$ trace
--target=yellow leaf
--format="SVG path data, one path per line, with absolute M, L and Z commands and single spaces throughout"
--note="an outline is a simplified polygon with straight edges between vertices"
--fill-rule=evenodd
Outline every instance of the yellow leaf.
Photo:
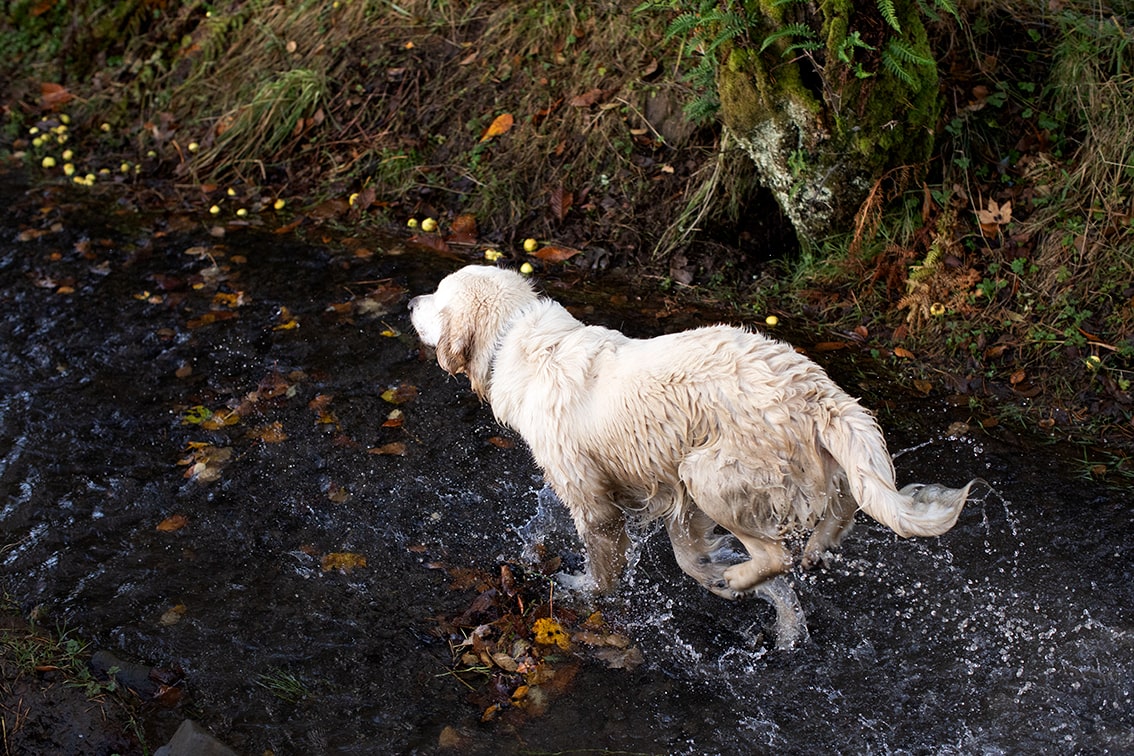
M 399 405 L 411 401 L 416 398 L 418 391 L 416 387 L 410 384 L 402 383 L 381 393 L 381 398 L 388 403 Z
M 542 618 L 535 621 L 532 628 L 534 639 L 539 645 L 555 645 L 564 650 L 570 648 L 570 638 L 560 623 L 550 618 Z
M 514 123 L 514 119 L 512 115 L 507 112 L 496 117 L 483 134 L 480 141 L 483 142 L 508 132 L 512 127 Z
M 365 557 L 356 553 L 342 552 L 335 552 L 324 555 L 321 560 L 321 567 L 322 571 L 326 572 L 337 569 L 347 574 L 354 569 L 367 566 L 367 561 Z
M 183 604 L 178 604 L 165 611 L 161 616 L 158 623 L 163 626 L 171 626 L 178 623 L 186 612 L 188 608 Z

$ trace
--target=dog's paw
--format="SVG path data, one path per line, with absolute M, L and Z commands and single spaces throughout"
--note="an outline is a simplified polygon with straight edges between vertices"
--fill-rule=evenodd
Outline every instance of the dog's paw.
M 800 561 L 801 567 L 805 570 L 810 570 L 819 567 L 826 569 L 830 567 L 834 554 L 830 548 L 823 549 L 806 549 Z

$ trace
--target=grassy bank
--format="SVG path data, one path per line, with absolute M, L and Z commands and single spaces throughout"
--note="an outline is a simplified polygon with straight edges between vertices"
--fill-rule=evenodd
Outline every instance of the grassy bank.
M 1134 103 L 1129 3 L 1066 2 L 1056 5 L 1006 0 L 969 5 L 928 25 L 946 98 L 932 164 L 880 183 L 846 234 L 804 250 L 712 115 L 712 63 L 697 24 L 674 22 L 701 4 L 682 1 L 634 9 L 621 3 L 378 1 L 97 3 L 19 0 L 7 3 L 0 35 L 0 149 L 51 181 L 196 208 L 202 213 L 266 212 L 277 205 L 342 224 L 404 228 L 408 218 L 436 217 L 446 232 L 460 215 L 466 242 L 457 253 L 479 260 L 490 247 L 511 262 L 596 271 L 616 267 L 638 277 L 638 285 L 667 287 L 814 321 L 847 343 L 887 357 L 911 388 L 971 404 L 974 420 L 1102 445 L 1096 472 L 1114 477 L 1129 471 L 1134 343 L 1134 157 L 1129 136 Z M 570 255 L 566 264 L 527 257 L 521 245 L 529 236 Z

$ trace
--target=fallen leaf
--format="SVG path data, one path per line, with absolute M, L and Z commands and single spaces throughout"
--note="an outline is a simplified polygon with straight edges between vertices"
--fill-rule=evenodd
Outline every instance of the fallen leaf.
M 561 223 L 563 222 L 574 201 L 573 194 L 564 190 L 563 186 L 557 186 L 550 192 L 549 202 L 553 216 Z
M 418 390 L 415 386 L 406 383 L 402 383 L 397 386 L 386 390 L 380 395 L 383 400 L 389 403 L 398 405 L 409 402 L 416 398 L 418 394 Z
M 931 393 L 933 386 L 930 381 L 921 379 L 915 379 L 913 382 L 914 387 L 921 393 L 926 396 L 927 396 Z
M 459 244 L 476 244 L 478 231 L 475 216 L 469 213 L 465 213 L 457 216 L 450 225 L 450 234 L 447 238 L 448 242 Z
M 406 452 L 406 445 L 401 442 L 393 442 L 377 447 L 368 449 L 368 453 L 376 455 L 389 456 L 404 456 Z
M 562 97 L 549 106 L 538 111 L 532 116 L 532 123 L 537 126 L 541 123 L 552 113 L 557 109 L 562 102 Z
M 546 262 L 563 262 L 581 253 L 581 251 L 576 249 L 552 245 L 548 245 L 532 253 L 533 256 Z
M 821 342 L 813 345 L 812 350 L 819 353 L 834 351 L 844 349 L 852 346 L 851 342 L 843 341 L 831 341 L 827 342 Z
M 501 652 L 491 653 L 491 659 L 496 666 L 507 672 L 515 672 L 518 667 L 517 661 L 507 654 Z
M 348 573 L 355 569 L 367 566 L 367 561 L 365 557 L 356 553 L 342 552 L 336 552 L 324 555 L 321 560 L 321 567 L 322 571 L 327 572 L 334 570 L 338 570 L 345 573 Z
M 44 108 L 53 110 L 57 110 L 69 102 L 74 99 L 75 95 L 61 85 L 54 83 L 44 82 L 40 84 L 41 92 L 41 101 Z
M 216 323 L 225 321 L 236 318 L 238 314 L 237 312 L 228 310 L 215 310 L 206 313 L 197 318 L 192 319 L 188 321 L 187 326 L 191 330 Z
M 571 99 L 568 104 L 573 107 L 590 107 L 603 98 L 604 94 L 602 89 L 596 88 L 584 93 L 576 96 Z
M 179 604 L 170 608 L 163 613 L 159 619 L 159 624 L 163 626 L 171 626 L 178 623 L 187 611 L 187 607 L 183 604 Z
M 514 441 L 508 438 L 500 436 L 493 436 L 488 439 L 490 444 L 502 449 L 512 449 L 515 445 Z
M 536 620 L 532 627 L 532 631 L 535 642 L 541 645 L 555 645 L 564 650 L 570 647 L 570 638 L 560 623 L 550 618 L 542 618 Z
M 435 234 L 430 234 L 415 234 L 409 237 L 408 242 L 426 247 L 444 255 L 453 255 L 452 250 L 443 238 Z
M 189 444 L 190 454 L 187 458 L 181 460 L 178 464 L 188 466 L 184 477 L 199 483 L 205 484 L 213 482 L 219 478 L 222 471 L 232 458 L 233 450 L 229 447 L 218 447 L 202 442 L 193 442 Z
M 308 208 L 307 213 L 310 217 L 318 219 L 329 219 L 338 217 L 346 214 L 351 208 L 349 200 L 340 198 L 331 198 Z
M 911 351 L 902 347 L 895 347 L 893 351 L 894 356 L 907 359 L 912 359 L 916 356 Z
M 299 323 L 286 306 L 280 306 L 278 315 L 279 323 L 272 329 L 277 331 L 284 330 L 291 330 L 299 327 Z
M 484 142 L 506 133 L 513 127 L 514 119 L 510 113 L 505 113 L 496 117 L 482 135 L 480 142 Z
M 174 532 L 180 530 L 188 524 L 188 518 L 181 514 L 174 514 L 161 521 L 155 528 L 161 532 Z
M 1000 226 L 1008 224 L 1012 218 L 1012 205 L 1011 200 L 1000 206 L 995 200 L 989 199 L 986 209 L 976 211 L 978 219 L 982 232 L 985 236 L 996 236 L 1000 230 Z
M 633 670 L 644 662 L 644 656 L 636 646 L 625 648 L 607 647 L 595 649 L 594 655 L 606 664 L 608 668 Z
M 236 411 L 225 411 L 212 413 L 209 417 L 200 422 L 200 427 L 207 430 L 217 430 L 237 424 L 240 420 L 240 416 Z
M 214 294 L 213 301 L 214 306 L 220 308 L 237 308 L 247 304 L 252 300 L 242 290 L 235 292 L 218 292 Z
M 281 422 L 277 421 L 270 424 L 254 429 L 249 432 L 249 437 L 266 443 L 279 443 L 287 440 L 288 436 L 284 431 Z

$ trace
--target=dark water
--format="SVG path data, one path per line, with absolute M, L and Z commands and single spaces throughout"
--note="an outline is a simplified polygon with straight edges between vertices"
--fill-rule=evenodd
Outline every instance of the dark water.
M 958 410 L 921 405 L 914 422 L 885 415 L 901 480 L 990 481 L 947 536 L 903 542 L 863 519 L 830 567 L 793 577 L 810 622 L 811 644 L 793 652 L 775 651 L 760 631 L 772 618 L 766 604 L 726 602 L 694 587 L 677 571 L 661 532 L 638 532 L 635 559 L 620 595 L 601 608 L 643 652 L 645 663 L 631 672 L 588 663 L 539 719 L 485 724 L 449 671 L 453 659 L 432 618 L 462 613 L 473 594 L 453 590 L 435 562 L 493 569 L 545 534 L 546 524 L 523 528 L 537 513 L 541 483 L 522 446 L 500 448 L 488 439 L 504 435 L 461 380 L 448 379 L 418 351 L 397 286 L 421 294 L 455 265 L 437 258 L 349 244 L 235 229 L 219 240 L 200 226 L 147 217 L 113 206 L 95 215 L 10 186 L 2 198 L 13 209 L 0 234 L 0 578 L 25 610 L 34 606 L 123 658 L 183 670 L 189 694 L 181 709 L 154 715 L 150 739 L 160 744 L 184 716 L 193 716 L 242 753 L 434 753 L 447 726 L 462 734 L 461 752 L 806 753 L 1120 753 L 1134 751 L 1134 554 L 1130 494 L 1086 483 L 1060 448 L 1021 449 L 986 438 L 945 435 Z M 240 411 L 239 422 L 212 430 L 189 422 L 199 408 Z M 263 686 L 283 673 L 303 682 L 308 695 L 291 704 Z M 346 573 L 320 568 L 331 553 L 361 554 L 368 564 Z M 417 388 L 416 398 L 395 407 L 380 395 L 399 384 Z M 403 456 L 368 453 L 391 443 L 405 444 Z M 195 444 L 204 479 L 188 479 Z M 382 427 L 394 408 L 404 412 L 402 427 Z M 173 514 L 186 518 L 178 530 L 157 530 Z M 230 319 L 202 322 L 208 312 L 236 312 Z

